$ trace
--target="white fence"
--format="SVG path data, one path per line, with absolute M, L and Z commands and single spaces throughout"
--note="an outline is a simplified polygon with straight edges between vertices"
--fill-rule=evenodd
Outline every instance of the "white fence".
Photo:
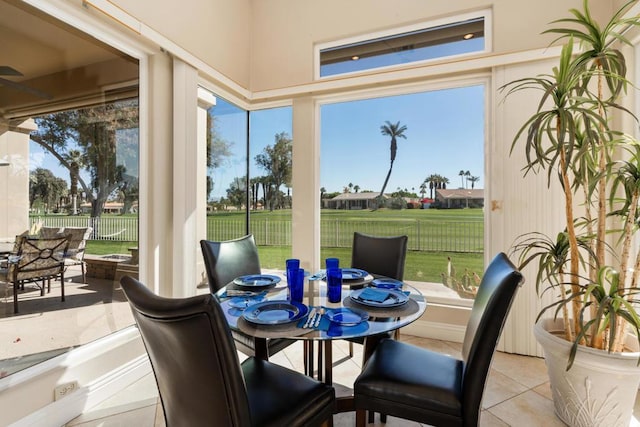
M 136 241 L 138 241 L 138 217 L 116 217 L 112 216 L 100 217 L 70 216 L 47 216 L 41 217 L 33 215 L 30 219 L 30 225 L 40 223 L 44 226 L 51 227 L 93 227 L 93 232 L 89 239 L 90 240 Z

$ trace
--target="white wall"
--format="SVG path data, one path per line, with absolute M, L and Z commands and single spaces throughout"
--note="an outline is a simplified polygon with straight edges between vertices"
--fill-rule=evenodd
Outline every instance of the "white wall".
M 187 1 L 163 0 L 146 1 L 134 0 L 114 0 L 112 2 L 137 19 L 229 78 L 245 88 L 250 87 L 249 60 L 251 51 L 250 42 L 251 31 L 250 14 L 252 2 L 248 0 L 191 0 Z
M 28 120 L 10 129 L 0 129 L 0 159 L 10 161 L 10 166 L 0 166 L 0 200 L 4 200 L 8 203 L 0 209 L 0 241 L 15 239 L 15 236 L 29 229 L 29 220 L 28 215 L 29 207 L 29 132 L 36 130 L 33 120 Z
M 551 20 L 566 16 L 566 11 L 572 7 L 581 7 L 583 0 L 544 0 L 534 1 L 495 0 L 491 1 L 475 0 L 426 1 L 420 0 L 348 0 L 261 0 L 252 2 L 251 77 L 251 91 L 260 91 L 305 84 L 313 81 L 313 50 L 314 44 L 446 17 L 470 11 L 493 8 L 493 52 L 499 54 L 546 47 L 554 37 L 540 34 Z M 595 18 L 609 12 L 611 1 L 590 1 Z

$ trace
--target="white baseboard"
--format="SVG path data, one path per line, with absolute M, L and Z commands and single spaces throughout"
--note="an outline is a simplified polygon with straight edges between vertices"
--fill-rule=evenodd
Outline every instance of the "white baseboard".
M 123 365 L 91 383 L 75 391 L 62 399 L 57 400 L 12 424 L 11 427 L 48 427 L 54 425 L 63 425 L 132 384 L 151 372 L 151 366 L 147 355 L 142 355 L 130 362 Z

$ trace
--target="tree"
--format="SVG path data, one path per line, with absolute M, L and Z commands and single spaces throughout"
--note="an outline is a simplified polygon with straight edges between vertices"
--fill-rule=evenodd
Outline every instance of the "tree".
M 464 174 L 465 176 L 466 183 L 465 188 L 468 188 L 468 182 L 469 178 L 471 175 L 470 171 L 466 170 Z
M 103 210 L 104 204 L 110 196 L 120 190 L 127 180 L 125 176 L 127 169 L 116 157 L 117 151 L 121 146 L 116 133 L 125 129 L 138 128 L 138 102 L 136 98 L 75 110 L 70 110 L 49 114 L 35 119 L 38 129 L 31 134 L 31 139 L 49 152 L 65 167 L 71 172 L 72 167 L 67 159 L 70 150 L 81 150 L 85 166 L 88 170 L 91 179 L 89 183 L 85 182 L 81 175 L 78 175 L 78 182 L 92 205 L 92 217 L 99 217 Z
M 320 196 L 321 200 L 323 199 L 326 193 L 326 189 L 325 187 L 321 187 L 320 190 Z
M 460 170 L 458 174 L 461 178 L 461 188 L 464 188 L 464 180 L 465 172 L 464 170 Z
M 30 173 L 29 194 L 29 200 L 31 209 L 39 200 L 44 206 L 46 214 L 51 211 L 53 206 L 56 206 L 58 201 L 67 194 L 67 184 L 65 180 L 54 176 L 50 170 L 42 168 L 37 168 Z
M 390 166 L 381 190 L 379 196 L 382 197 L 386 188 L 389 179 L 392 171 L 394 160 L 395 162 L 397 151 L 397 138 L 402 138 L 406 139 L 406 135 L 403 134 L 408 128 L 404 125 L 400 126 L 400 121 L 394 124 L 386 120 L 385 125 L 380 126 L 381 134 L 383 135 L 391 137 L 390 144 Z
M 78 215 L 77 205 L 78 183 L 80 176 L 80 170 L 83 166 L 85 162 L 84 157 L 81 151 L 76 149 L 71 149 L 63 156 L 67 162 L 69 167 L 70 183 L 70 192 L 72 208 L 71 215 Z
M 468 181 L 471 182 L 471 189 L 474 189 L 474 184 L 480 180 L 480 177 L 476 176 L 472 176 L 468 178 Z
M 360 186 L 356 184 L 353 188 L 356 193 L 358 193 L 360 189 Z
M 207 126 L 208 130 L 207 137 L 207 188 L 207 200 L 209 200 L 215 184 L 212 177 L 212 172 L 221 166 L 224 162 L 231 154 L 230 150 L 233 143 L 222 139 L 217 130 L 215 117 L 211 112 L 207 116 Z
M 258 154 L 255 158 L 256 163 L 268 173 L 268 182 L 262 183 L 265 190 L 265 201 L 270 210 L 282 208 L 283 206 L 284 194 L 279 190 L 282 185 L 291 185 L 292 153 L 292 140 L 286 132 L 282 132 L 275 135 L 275 142 L 273 146 L 269 145 L 265 147 L 262 153 Z
M 419 188 L 420 189 L 420 193 L 422 197 L 423 200 L 425 197 L 427 185 L 427 181 L 426 180 L 422 182 Z
M 245 201 L 246 193 L 246 184 L 247 180 L 246 175 L 242 177 L 235 177 L 230 184 L 229 188 L 226 191 L 228 200 L 230 204 L 240 209 L 241 209 Z

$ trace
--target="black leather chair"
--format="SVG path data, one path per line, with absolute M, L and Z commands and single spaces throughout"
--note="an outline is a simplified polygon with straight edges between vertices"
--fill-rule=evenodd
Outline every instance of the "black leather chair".
M 316 426 L 331 420 L 335 407 L 335 392 L 333 388 L 297 372 L 251 357 L 239 364 L 235 346 L 221 308 L 214 296 L 210 294 L 181 299 L 164 298 L 155 295 L 136 279 L 126 276 L 121 279 L 123 290 L 128 299 L 151 362 L 158 387 L 167 426 Z
M 352 250 L 352 254 L 351 267 L 361 269 L 368 272 L 374 276 L 383 276 L 403 281 L 408 239 L 407 235 L 390 237 L 382 237 L 363 234 L 358 232 L 354 232 Z M 359 337 L 354 339 L 349 339 L 349 356 L 353 358 L 353 342 L 361 344 L 365 341 Z M 366 353 L 362 362 L 367 360 L 368 356 Z M 399 338 L 399 331 L 396 331 L 395 336 Z
M 355 382 L 354 387 L 357 426 L 365 426 L 365 411 L 372 411 L 435 426 L 478 426 L 480 407 L 486 380 L 495 349 L 517 289 L 524 279 L 504 253 L 500 253 L 492 261 L 486 271 L 478 290 L 467 327 L 462 350 L 462 360 L 397 341 L 386 339 L 380 342 Z
M 403 281 L 408 238 L 407 236 L 386 237 L 372 236 L 356 232 L 355 231 L 353 239 L 351 267 L 364 270 L 375 276 L 383 276 Z
M 216 292 L 239 276 L 261 273 L 258 251 L 253 235 L 248 235 L 238 239 L 218 242 L 205 240 L 200 241 L 211 294 Z M 232 335 L 235 340 L 238 350 L 249 356 L 255 356 L 255 338 L 233 329 Z M 273 355 L 290 345 L 295 341 L 286 339 L 267 339 L 267 349 L 268 355 Z

